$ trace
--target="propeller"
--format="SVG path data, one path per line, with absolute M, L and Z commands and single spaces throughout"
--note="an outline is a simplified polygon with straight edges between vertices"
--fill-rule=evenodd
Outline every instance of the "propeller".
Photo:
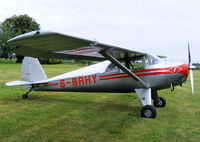
M 190 46 L 188 41 L 188 58 L 189 64 L 188 62 L 188 67 L 190 74 L 191 87 L 192 91 L 192 95 L 194 95 L 194 84 L 193 71 L 194 67 L 192 66 L 191 59 Z

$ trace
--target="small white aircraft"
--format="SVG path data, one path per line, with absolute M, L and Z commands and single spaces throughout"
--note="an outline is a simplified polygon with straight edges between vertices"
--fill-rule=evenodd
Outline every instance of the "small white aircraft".
M 125 48 L 99 43 L 95 41 L 88 40 L 53 32 L 34 31 L 26 34 L 21 35 L 9 40 L 8 43 L 17 55 L 28 56 L 24 58 L 22 65 L 21 81 L 14 81 L 5 84 L 8 86 L 22 85 L 29 91 L 21 97 L 26 98 L 31 91 L 55 91 L 78 92 L 116 92 L 120 93 L 129 92 L 136 92 L 143 106 L 141 110 L 141 117 L 150 118 L 156 118 L 156 111 L 155 107 L 164 107 L 166 106 L 166 102 L 164 98 L 158 96 L 157 90 L 169 88 L 174 89 L 174 86 L 181 85 L 187 80 L 188 72 L 190 69 L 192 88 L 192 94 L 194 94 L 193 79 L 193 74 L 191 68 L 191 64 L 190 51 L 189 54 L 189 64 L 170 62 L 164 62 L 159 57 L 149 54 Z M 37 58 L 39 57 L 52 58 L 60 58 L 85 59 L 95 61 L 103 61 L 96 64 L 51 78 L 48 79 Z M 153 100 L 154 107 L 151 105 Z

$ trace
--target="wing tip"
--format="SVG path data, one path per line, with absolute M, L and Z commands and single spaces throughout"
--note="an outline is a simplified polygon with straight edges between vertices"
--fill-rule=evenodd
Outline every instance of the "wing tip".
M 7 42 L 10 43 L 17 40 L 26 38 L 39 35 L 52 34 L 56 34 L 58 33 L 51 31 L 47 31 L 38 30 L 30 32 L 20 35 L 19 35 L 15 37 L 8 40 Z

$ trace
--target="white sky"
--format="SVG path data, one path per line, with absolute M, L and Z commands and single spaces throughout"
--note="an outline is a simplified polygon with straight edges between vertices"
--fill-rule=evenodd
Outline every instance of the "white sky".
M 41 26 L 41 30 L 55 31 L 70 35 L 76 36 L 88 39 L 96 39 L 98 42 L 130 48 L 134 48 L 141 51 L 146 51 L 154 54 L 165 55 L 180 61 L 187 61 L 187 43 L 189 40 L 191 47 L 191 51 L 193 62 L 200 62 L 200 39 L 200 0 L 0 0 L 0 21 L 3 22 L 7 18 L 14 15 L 27 14 L 35 19 Z

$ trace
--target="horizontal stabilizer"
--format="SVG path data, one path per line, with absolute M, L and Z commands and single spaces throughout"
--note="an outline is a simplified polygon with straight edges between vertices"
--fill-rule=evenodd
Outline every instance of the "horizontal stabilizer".
M 49 83 L 48 82 L 47 80 L 43 80 L 41 81 L 32 82 L 24 81 L 14 81 L 5 83 L 6 86 L 12 86 L 25 85 L 39 84 L 45 83 Z
M 11 86 L 24 85 L 28 85 L 32 84 L 32 82 L 24 81 L 14 81 L 10 82 L 7 82 L 6 84 L 7 86 Z

